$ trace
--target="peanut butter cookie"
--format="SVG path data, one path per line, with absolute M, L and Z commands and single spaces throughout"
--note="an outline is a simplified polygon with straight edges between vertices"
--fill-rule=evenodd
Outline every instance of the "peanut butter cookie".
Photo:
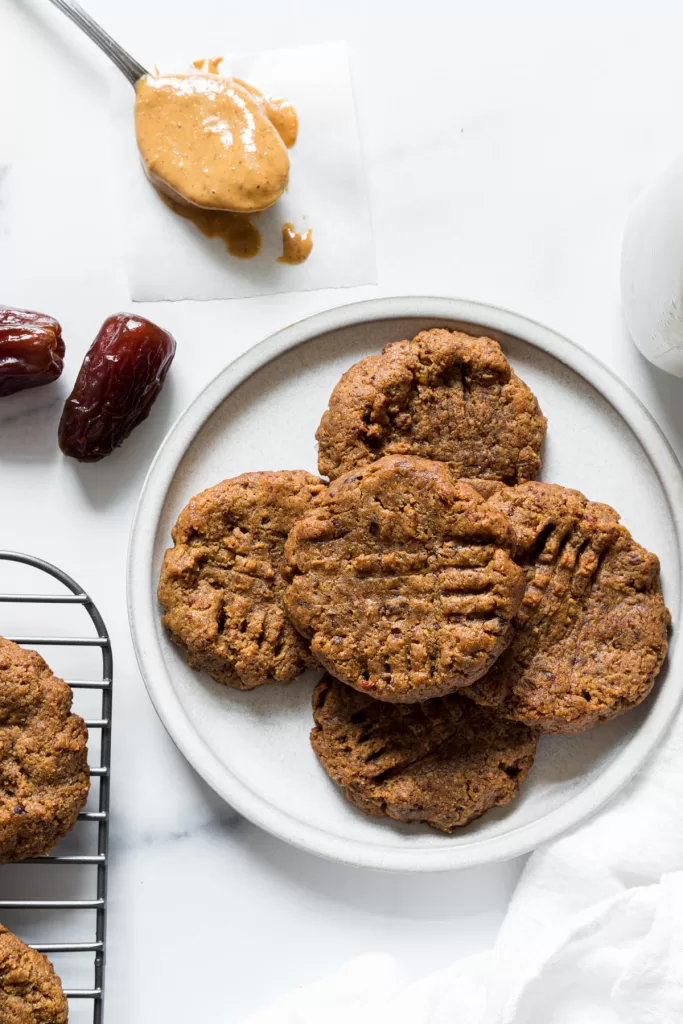
M 484 477 L 512 484 L 536 478 L 541 467 L 541 450 L 547 423 L 531 390 L 515 375 L 496 340 L 442 329 L 423 331 L 411 341 L 398 341 L 386 345 L 381 354 L 364 359 L 349 369 L 335 387 L 317 432 L 320 474 L 333 478 L 389 454 L 412 455 L 449 463 L 457 477 Z
M 407 456 L 388 456 L 334 480 L 325 496 L 294 527 L 285 548 L 291 584 L 285 594 L 285 606 L 294 624 L 311 642 L 312 654 L 338 679 L 377 698 L 395 702 L 423 701 L 471 683 L 484 674 L 512 638 L 511 622 L 523 595 L 523 574 L 506 551 L 511 539 L 504 515 L 492 509 L 472 487 L 456 481 L 445 464 Z
M 219 682 L 245 691 L 270 681 L 285 682 L 295 679 L 307 667 L 316 665 L 306 641 L 296 632 L 283 611 L 282 596 L 286 585 L 281 574 L 285 541 L 291 528 L 314 505 L 326 488 L 322 480 L 303 471 L 249 473 L 223 482 L 193 497 L 181 514 L 172 532 L 175 545 L 165 553 L 158 592 L 159 600 L 164 609 L 162 621 L 174 642 L 186 650 L 189 665 L 206 671 Z
M 394 705 L 374 700 L 326 676 L 315 689 L 313 700 L 315 727 L 310 735 L 313 748 L 329 776 L 341 786 L 346 798 L 368 814 L 408 822 L 424 822 L 447 833 L 466 824 L 494 807 L 512 801 L 533 764 L 537 739 L 534 732 L 521 724 L 507 721 L 456 694 L 418 704 Z
M 50 961 L 43 955 L 30 948 L 0 924 L 0 1021 L 4 1024 L 68 1024 L 68 1005 L 59 980 Z
M 517 537 L 517 558 L 527 574 L 525 596 L 515 620 L 516 632 L 511 644 L 486 676 L 466 691 L 468 698 L 543 732 L 573 733 L 582 731 L 638 705 L 649 694 L 666 654 L 670 617 L 662 597 L 658 558 L 636 543 L 611 507 L 588 501 L 580 492 L 555 485 L 535 482 L 501 490 L 489 500 L 489 506 L 507 517 Z
M 89 772 L 87 760 L 87 731 L 83 719 L 71 712 L 72 694 L 68 685 L 54 675 L 38 653 L 22 648 L 13 642 L 0 638 L 0 862 L 11 862 L 46 854 L 75 824 L 89 793 Z

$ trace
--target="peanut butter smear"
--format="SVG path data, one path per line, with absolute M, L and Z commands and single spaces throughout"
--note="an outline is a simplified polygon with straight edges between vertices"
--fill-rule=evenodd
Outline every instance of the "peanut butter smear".
M 282 232 L 283 254 L 276 260 L 281 263 L 296 265 L 305 262 L 313 249 L 312 232 L 310 228 L 305 232 L 301 233 L 295 231 L 294 226 L 291 222 L 287 222 L 283 225 Z
M 163 193 L 159 193 L 164 202 L 175 213 L 192 222 L 202 234 L 210 238 L 220 238 L 231 255 L 243 259 L 250 259 L 259 254 L 261 247 L 261 234 L 251 220 L 249 215 L 215 210 L 208 210 L 177 203 Z
M 153 184 L 176 201 L 205 209 L 249 213 L 268 208 L 282 195 L 288 183 L 289 159 L 286 146 L 276 126 L 269 118 L 265 99 L 236 80 L 218 75 L 199 74 L 144 76 L 136 85 L 135 124 L 138 145 L 147 174 Z

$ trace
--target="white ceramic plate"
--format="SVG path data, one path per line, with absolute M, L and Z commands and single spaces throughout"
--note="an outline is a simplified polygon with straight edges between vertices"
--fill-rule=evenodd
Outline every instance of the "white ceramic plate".
M 580 822 L 612 797 L 646 760 L 679 706 L 682 656 L 675 637 L 681 610 L 680 582 L 683 529 L 683 476 L 665 438 L 635 396 L 594 358 L 548 328 L 506 311 L 452 299 L 397 298 L 358 303 L 323 312 L 278 332 L 226 368 L 188 408 L 165 439 L 147 477 L 133 525 L 128 566 L 129 617 L 138 659 L 151 699 L 172 738 L 200 775 L 239 812 L 279 837 L 309 851 L 350 864 L 395 870 L 439 870 L 473 865 L 518 856 Z M 518 800 L 448 837 L 421 826 L 409 826 L 367 817 L 346 802 L 318 764 L 308 742 L 313 673 L 286 687 L 267 686 L 250 693 L 235 692 L 191 671 L 160 626 L 155 591 L 164 550 L 170 543 L 170 528 L 190 496 L 211 484 L 249 470 L 316 468 L 315 431 L 332 389 L 343 371 L 390 340 L 413 336 L 419 329 L 444 325 L 497 337 L 517 371 L 537 395 L 549 422 L 543 479 L 578 488 L 591 498 L 614 505 L 638 540 L 661 557 L 666 597 L 675 621 L 670 658 L 651 698 L 641 708 L 579 737 L 542 737 L 533 769 Z

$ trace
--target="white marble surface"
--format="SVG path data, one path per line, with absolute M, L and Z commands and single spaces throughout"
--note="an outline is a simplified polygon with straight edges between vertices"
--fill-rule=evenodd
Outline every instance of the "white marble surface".
M 128 528 L 138 492 L 156 446 L 178 413 L 224 364 L 283 323 L 327 306 L 377 294 L 422 293 L 466 296 L 504 305 L 551 324 L 610 363 L 650 407 L 679 453 L 683 453 L 683 385 L 648 366 L 625 337 L 618 303 L 618 254 L 624 216 L 639 187 L 682 145 L 683 67 L 680 60 L 681 19 L 673 2 L 578 2 L 570 20 L 548 14 L 549 5 L 520 0 L 511 19 L 502 0 L 481 5 L 487 16 L 471 17 L 472 2 L 349 0 L 342 5 L 303 0 L 285 5 L 269 0 L 239 9 L 222 1 L 89 0 L 89 9 L 135 53 L 169 52 L 182 40 L 193 53 L 211 52 L 213 37 L 231 35 L 242 48 L 289 46 L 344 37 L 349 43 L 377 245 L 378 288 L 280 295 L 229 303 L 148 305 L 138 309 L 172 330 L 180 343 L 172 375 L 150 419 L 113 458 L 92 467 L 64 461 L 54 443 L 60 407 L 85 350 L 105 315 L 130 305 L 116 252 L 106 102 L 106 61 L 44 0 L 0 0 L 0 167 L 0 260 L 0 302 L 44 310 L 62 320 L 70 359 L 60 384 L 2 400 L 0 410 L 0 532 L 3 544 L 57 561 L 95 596 L 114 638 L 116 669 L 108 1024 L 196 1019 L 231 1023 L 285 988 L 314 978 L 361 951 L 388 950 L 418 974 L 492 942 L 522 863 L 433 877 L 381 876 L 326 864 L 287 847 L 242 821 L 207 790 L 179 756 L 155 717 L 136 667 L 126 621 L 124 571 Z M 45 186 L 30 197 L 20 186 L 41 161 Z M 78 889 L 59 878 L 54 887 Z

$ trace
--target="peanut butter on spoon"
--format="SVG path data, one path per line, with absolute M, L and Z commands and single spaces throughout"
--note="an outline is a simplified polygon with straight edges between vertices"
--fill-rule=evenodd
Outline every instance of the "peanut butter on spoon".
M 217 74 L 223 57 L 194 60 L 195 74 L 161 76 L 155 66 L 153 75 L 118 44 L 90 15 L 74 2 L 52 1 L 107 54 L 136 90 L 135 119 L 137 142 L 147 175 L 170 205 L 184 216 L 197 219 L 197 227 L 209 237 L 222 237 L 229 251 L 246 259 L 254 256 L 260 249 L 260 235 L 248 215 L 271 207 L 284 192 L 289 179 L 289 158 L 286 150 L 296 142 L 299 121 L 293 106 L 283 99 L 269 99 L 252 86 Z M 288 259 L 288 241 L 298 263 L 301 238 L 305 260 L 311 247 L 310 234 L 299 236 L 287 224 L 283 230 L 283 259 Z
M 292 148 L 296 142 L 298 135 L 298 115 L 292 103 L 282 97 L 267 97 L 259 90 L 243 80 L 236 78 L 232 79 L 244 88 L 263 104 L 268 117 L 280 135 L 287 148 Z
M 289 159 L 285 143 L 277 127 L 269 117 L 265 97 L 237 80 L 214 74 L 144 76 L 136 85 L 135 124 L 138 145 L 147 174 L 154 185 L 177 202 L 205 209 L 249 213 L 269 208 L 284 193 L 289 177 Z M 289 130 L 283 129 L 291 138 L 291 116 L 287 114 Z

